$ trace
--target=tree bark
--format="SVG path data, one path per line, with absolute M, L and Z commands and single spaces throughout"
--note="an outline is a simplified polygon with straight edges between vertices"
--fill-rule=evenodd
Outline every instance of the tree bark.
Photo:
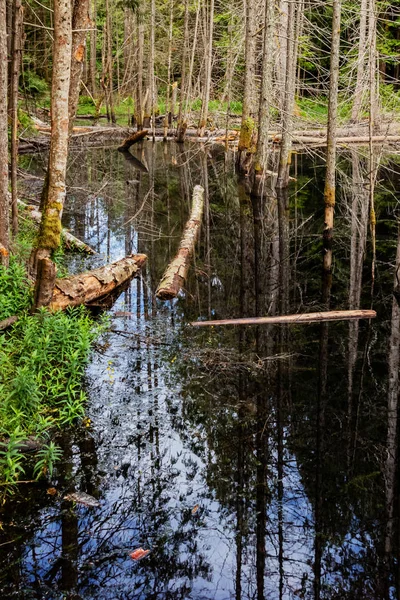
M 138 131 L 133 134 L 123 142 L 123 144 L 118 147 L 118 151 L 124 152 L 125 151 L 129 150 L 130 147 L 141 140 L 146 137 L 149 133 L 147 129 L 139 131 Z
M 65 183 L 68 149 L 69 114 L 68 105 L 70 83 L 72 36 L 72 19 L 71 4 L 69 0 L 54 0 L 54 33 L 53 56 L 53 70 L 51 104 L 51 140 L 49 157 L 48 176 L 45 182 L 43 209 L 43 213 L 37 243 L 31 257 L 31 273 L 35 277 L 37 268 L 37 261 L 42 258 L 49 258 L 51 253 L 59 247 L 62 227 L 61 220 L 66 192 Z
M 204 203 L 204 190 L 201 186 L 197 185 L 194 189 L 191 215 L 185 227 L 184 233 L 180 244 L 178 252 L 174 259 L 167 268 L 159 285 L 156 292 L 156 296 L 163 300 L 171 299 L 177 296 L 179 292 L 182 288 L 186 280 L 190 262 L 190 259 L 193 254 L 201 223 Z
M 357 65 L 357 77 L 351 118 L 354 123 L 358 121 L 363 99 L 364 87 L 366 83 L 365 72 L 367 57 L 367 12 L 368 0 L 361 0 L 358 50 Z
M 188 42 L 189 34 L 188 30 L 189 10 L 189 0 L 185 0 L 184 30 L 183 50 L 182 54 L 181 73 L 180 98 L 179 104 L 178 119 L 176 142 L 181 143 L 184 141 L 187 125 L 186 118 L 186 108 L 185 104 L 186 88 L 186 67 L 188 48 Z
M 7 82 L 8 78 L 7 71 L 7 41 L 6 18 L 6 0 L 0 0 L 0 265 L 8 266 L 9 254 L 9 207 L 8 184 L 8 147 L 7 114 Z
M 21 0 L 14 0 L 12 43 L 11 83 L 10 81 L 11 91 L 10 98 L 11 136 L 11 189 L 12 199 L 11 203 L 12 209 L 12 232 L 14 237 L 18 234 L 18 217 L 17 194 L 17 166 L 18 144 L 18 90 L 19 76 L 22 52 L 23 36 L 23 18 L 24 10 L 22 6 Z
M 214 12 L 214 0 L 210 0 L 209 12 L 208 35 L 205 57 L 205 61 L 206 69 L 205 67 L 204 86 L 202 104 L 199 125 L 198 130 L 199 136 L 203 136 L 207 125 L 208 113 L 208 107 L 210 96 L 212 69 L 213 38 Z
M 34 293 L 33 309 L 36 310 L 41 307 L 48 306 L 52 298 L 54 286 L 56 279 L 56 274 L 57 270 L 55 264 L 48 258 L 45 258 L 38 260 L 37 269 L 37 275 Z
M 335 321 L 346 320 L 371 319 L 376 317 L 376 312 L 372 310 L 351 310 L 347 311 L 329 311 L 317 313 L 307 313 L 266 317 L 260 317 L 233 319 L 206 321 L 198 321 L 190 323 L 194 327 L 198 327 L 230 325 L 258 325 L 281 324 L 296 324 Z
M 106 296 L 133 277 L 138 275 L 140 270 L 147 260 L 147 256 L 143 254 L 136 254 L 122 259 L 116 262 L 92 271 L 57 280 L 55 284 L 49 308 L 53 310 L 62 310 L 70 306 L 76 306 L 82 304 L 88 305 L 92 302 Z
M 137 130 L 139 131 L 143 129 L 143 67 L 144 45 L 144 15 L 143 10 L 144 6 L 142 2 L 139 2 L 137 13 L 137 80 L 135 100 L 135 118 L 137 126 Z
M 78 104 L 82 74 L 85 57 L 87 34 L 87 30 L 92 24 L 89 14 L 89 0 L 75 0 L 73 5 L 72 26 L 73 32 L 72 36 L 71 71 L 69 91 L 69 133 L 71 136 L 73 128 Z
M 326 273 L 330 273 L 332 268 L 332 246 L 334 219 L 336 172 L 336 140 L 338 93 L 339 67 L 340 32 L 341 16 L 341 0 L 333 0 L 332 34 L 331 49 L 330 77 L 329 92 L 328 117 L 327 143 L 326 160 L 326 176 L 324 194 L 324 226 L 323 239 L 324 247 L 323 268 Z
M 90 16 L 93 28 L 90 32 L 90 85 L 93 96 L 96 96 L 97 92 L 96 78 L 97 66 L 96 62 L 97 48 L 97 32 L 96 28 L 97 14 L 97 0 L 92 0 L 89 5 L 90 11 Z

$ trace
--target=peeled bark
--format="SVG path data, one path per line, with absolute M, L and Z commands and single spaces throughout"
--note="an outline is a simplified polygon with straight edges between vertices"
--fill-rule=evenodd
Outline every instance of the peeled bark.
M 184 234 L 180 244 L 178 252 L 173 261 L 169 264 L 157 289 L 156 296 L 163 300 L 171 299 L 176 297 L 186 281 L 191 256 L 193 254 L 201 223 L 204 203 L 204 189 L 198 185 L 194 187 L 192 210 L 190 218 L 185 227 Z
M 8 187 L 8 145 L 7 122 L 7 44 L 6 17 L 6 0 L 0 0 L 0 265 L 8 265 L 9 251 L 9 210 Z
M 62 310 L 70 306 L 76 306 L 81 304 L 90 305 L 90 303 L 106 296 L 122 285 L 133 277 L 138 275 L 140 270 L 147 260 L 147 256 L 143 254 L 136 254 L 122 259 L 116 262 L 92 271 L 57 280 L 54 288 L 52 298 L 48 308 L 55 310 Z
M 296 324 L 348 320 L 371 319 L 376 317 L 376 312 L 372 310 L 349 310 L 347 311 L 328 311 L 317 313 L 307 313 L 266 317 L 243 318 L 208 321 L 198 321 L 190 323 L 194 327 L 219 326 L 222 325 L 258 325 L 281 324 Z

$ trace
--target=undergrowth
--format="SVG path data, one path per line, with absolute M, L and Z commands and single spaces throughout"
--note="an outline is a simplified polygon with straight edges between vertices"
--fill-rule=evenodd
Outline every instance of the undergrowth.
M 86 396 L 82 388 L 82 380 L 92 344 L 96 338 L 106 327 L 106 320 L 94 321 L 85 307 L 77 307 L 64 312 L 53 312 L 43 309 L 34 314 L 28 313 L 32 300 L 32 290 L 26 275 L 26 270 L 21 257 L 25 257 L 30 240 L 28 234 L 14 246 L 19 255 L 11 256 L 9 268 L 0 267 L 0 321 L 16 314 L 19 318 L 10 330 L 0 332 L 0 498 L 4 499 L 14 491 L 18 481 L 30 477 L 37 479 L 44 476 L 51 477 L 54 465 L 61 455 L 61 451 L 51 439 L 59 428 L 71 425 L 84 419 Z M 33 438 L 40 448 L 31 461 L 23 452 L 24 441 Z

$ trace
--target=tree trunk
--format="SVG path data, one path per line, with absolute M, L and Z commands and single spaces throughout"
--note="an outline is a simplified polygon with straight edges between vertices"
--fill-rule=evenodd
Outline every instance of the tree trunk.
M 89 0 L 75 0 L 73 5 L 72 26 L 73 31 L 72 38 L 71 63 L 71 69 L 69 93 L 69 134 L 72 134 L 73 127 L 77 109 L 86 48 L 87 30 L 92 25 L 89 13 Z
M 253 195 L 260 196 L 264 196 L 264 174 L 267 169 L 268 155 L 268 135 L 270 119 L 270 112 L 272 100 L 273 51 L 275 16 L 275 8 L 273 0 L 267 0 L 265 8 L 264 39 L 262 71 L 262 77 L 259 106 L 258 131 L 257 145 L 255 157 L 254 174 L 254 180 L 252 190 Z
M 205 67 L 204 86 L 202 104 L 198 131 L 199 137 L 203 136 L 207 125 L 208 113 L 208 107 L 210 95 L 212 68 L 213 38 L 214 12 L 214 0 L 210 0 L 209 13 L 208 36 L 205 54 Z
M 63 310 L 69 306 L 76 306 L 82 304 L 88 305 L 96 300 L 106 296 L 138 274 L 140 270 L 147 260 L 147 256 L 143 254 L 137 254 L 122 259 L 116 262 L 92 271 L 57 280 L 53 292 L 49 308 L 53 310 Z
M 156 296 L 163 300 L 171 299 L 176 297 L 186 281 L 188 271 L 191 257 L 194 251 L 197 238 L 201 223 L 204 203 L 204 190 L 201 186 L 197 185 L 194 189 L 191 215 L 185 227 L 184 233 L 180 244 L 178 252 L 174 259 L 167 268 L 157 289 Z
M 9 257 L 9 207 L 8 184 L 8 139 L 7 106 L 7 82 L 8 78 L 7 71 L 7 42 L 6 19 L 6 0 L 0 0 L 0 264 L 7 266 Z
M 184 142 L 186 127 L 187 129 L 185 99 L 186 91 L 186 67 L 188 48 L 188 42 L 189 34 L 188 30 L 189 8 L 189 0 L 185 0 L 184 30 L 183 50 L 182 55 L 181 72 L 180 98 L 178 116 L 177 135 L 176 139 L 178 143 Z
M 137 80 L 135 100 L 135 118 L 137 126 L 137 130 L 139 131 L 143 129 L 143 67 L 144 45 L 144 22 L 143 3 L 139 2 L 137 13 Z
M 11 138 L 11 183 L 12 205 L 12 230 L 14 238 L 18 232 L 18 217 L 17 194 L 17 165 L 18 143 L 18 86 L 22 52 L 23 36 L 23 18 L 24 10 L 22 6 L 21 0 L 14 0 L 12 43 L 11 79 L 10 84 L 11 92 L 10 96 Z
M 367 14 L 368 0 L 361 0 L 360 13 L 359 38 L 358 45 L 357 70 L 357 75 L 355 91 L 351 118 L 353 122 L 358 122 L 360 111 L 361 110 L 364 91 L 366 83 L 366 75 L 365 71 L 367 59 Z
M 333 0 L 332 34 L 331 49 L 330 77 L 329 92 L 328 117 L 327 143 L 326 158 L 326 176 L 324 194 L 324 222 L 325 220 L 323 236 L 324 249 L 323 266 L 325 273 L 331 273 L 332 265 L 332 243 L 334 220 L 336 173 L 336 138 L 338 95 L 339 67 L 340 31 L 341 15 L 341 0 Z
M 107 34 L 106 40 L 107 56 L 107 81 L 108 101 L 111 121 L 114 125 L 116 122 L 114 107 L 113 90 L 113 69 L 112 46 L 112 19 L 109 0 L 106 0 L 106 18 L 107 28 L 106 26 Z
M 169 117 L 169 110 L 171 90 L 171 73 L 172 51 L 173 29 L 173 16 L 174 0 L 170 0 L 170 7 L 168 41 L 168 58 L 167 81 L 167 90 L 165 111 L 164 124 L 164 129 L 163 140 L 166 141 L 168 134 L 168 129 L 171 123 Z
M 90 4 L 90 13 L 92 25 L 92 31 L 90 31 L 90 81 L 91 91 L 94 97 L 97 93 L 96 77 L 97 67 L 96 61 L 97 49 L 97 32 L 96 28 L 97 14 L 97 0 L 92 0 Z
M 299 37 L 301 29 L 303 12 L 303 0 L 291 0 L 288 11 L 287 32 L 286 75 L 282 116 L 282 137 L 278 172 L 277 187 L 281 189 L 286 188 L 289 184 L 290 164 L 291 164 L 292 128 L 293 114 L 295 95 L 296 79 L 296 71 L 298 51 Z
M 245 31 L 245 60 L 244 89 L 242 115 L 238 151 L 238 169 L 243 172 L 242 163 L 242 154 L 250 151 L 254 129 L 255 103 L 255 91 L 256 39 L 255 35 L 256 23 L 256 3 L 252 0 L 245 0 L 245 16 L 246 20 Z
M 31 264 L 31 272 L 35 277 L 37 268 L 37 260 L 44 258 L 49 258 L 51 253 L 59 247 L 62 227 L 61 220 L 66 191 L 65 183 L 68 149 L 69 112 L 68 103 L 70 84 L 72 37 L 72 17 L 71 4 L 69 0 L 55 0 L 54 5 L 53 71 L 51 101 L 51 140 L 49 156 L 48 177 L 48 184 L 44 194 L 44 208 L 36 248 L 32 251 Z
M 155 141 L 155 104 L 156 100 L 155 81 L 155 72 L 154 74 L 155 65 L 155 0 L 151 0 L 150 18 L 149 61 L 148 67 L 149 77 L 149 110 L 147 111 L 150 117 L 152 136 L 153 141 Z

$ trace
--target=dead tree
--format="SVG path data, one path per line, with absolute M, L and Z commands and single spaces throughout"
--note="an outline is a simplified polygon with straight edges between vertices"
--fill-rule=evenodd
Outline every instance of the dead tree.
M 6 19 L 6 0 L 0 0 L 0 264 L 8 266 L 9 250 L 9 207 L 8 184 L 8 143 L 7 120 L 7 42 Z

